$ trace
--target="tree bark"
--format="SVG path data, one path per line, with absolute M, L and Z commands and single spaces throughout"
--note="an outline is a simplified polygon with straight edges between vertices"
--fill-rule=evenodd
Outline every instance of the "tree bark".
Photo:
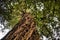
M 32 15 L 28 13 L 24 13 L 23 16 L 23 17 L 20 22 L 16 24 L 12 30 L 1 40 L 41 40 L 39 39 L 40 37 L 36 29 L 36 26 L 35 21 L 34 21 L 32 16 L 30 16 Z

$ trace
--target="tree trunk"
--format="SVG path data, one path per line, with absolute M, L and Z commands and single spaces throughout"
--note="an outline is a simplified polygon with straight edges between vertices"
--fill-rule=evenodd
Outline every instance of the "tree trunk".
M 36 25 L 34 21 L 32 16 L 30 15 L 32 14 L 26 13 L 23 15 L 23 17 L 20 22 L 16 24 L 12 30 L 1 40 L 41 40 L 39 39 L 40 37 L 36 29 Z

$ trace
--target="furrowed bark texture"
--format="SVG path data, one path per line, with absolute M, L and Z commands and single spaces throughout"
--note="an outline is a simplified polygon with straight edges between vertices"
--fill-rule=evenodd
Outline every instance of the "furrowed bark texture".
M 32 15 L 28 13 L 24 13 L 22 18 L 20 22 L 16 24 L 12 30 L 1 40 L 41 40 L 39 39 L 40 37 L 36 29 L 36 25 L 34 21 L 32 16 L 30 16 Z

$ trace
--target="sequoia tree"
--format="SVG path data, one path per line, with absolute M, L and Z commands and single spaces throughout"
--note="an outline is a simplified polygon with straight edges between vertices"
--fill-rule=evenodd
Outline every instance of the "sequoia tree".
M 40 37 L 36 29 L 36 25 L 35 21 L 34 21 L 32 16 L 30 16 L 32 15 L 28 13 L 24 13 L 22 18 L 14 27 L 2 40 L 40 40 Z
M 29 15 L 31 15 L 31 18 L 32 16 L 34 17 L 32 19 L 34 19 L 36 25 L 35 26 L 38 32 L 40 34 L 40 37 L 42 35 L 46 36 L 46 37 L 54 38 L 52 34 L 53 32 L 52 29 L 54 29 L 55 30 L 56 29 L 56 30 L 59 29 L 60 27 L 59 27 L 60 25 L 56 27 L 56 25 L 57 23 L 60 24 L 60 14 L 59 14 L 60 13 L 60 0 L 8 0 L 8 1 L 7 0 L 5 1 L 5 0 L 2 0 L 3 2 L 1 3 L 1 5 L 0 5 L 0 13 L 3 13 L 1 15 L 3 15 L 3 16 L 6 20 L 8 20 L 9 23 L 8 24 L 9 26 L 13 27 L 12 32 L 13 32 L 13 29 L 15 30 L 15 27 L 18 22 L 18 25 L 16 29 L 17 30 L 18 26 L 21 27 L 21 25 L 19 26 L 19 23 L 23 24 L 23 22 L 21 20 L 23 19 L 24 22 L 26 21 L 24 17 L 26 17 L 25 16 L 22 18 L 21 14 L 24 14 L 22 13 L 23 10 L 25 12 L 25 15 L 26 13 L 29 13 Z M 10 36 L 12 33 L 9 32 L 7 35 L 10 34 L 9 37 L 11 38 Z M 5 6 L 2 8 L 3 3 Z M 57 18 L 58 19 L 58 21 L 54 19 Z M 30 23 L 29 25 L 31 25 Z M 13 33 L 14 35 L 15 33 Z M 8 36 L 5 36 L 8 37 Z M 16 32 L 14 31 L 14 32 Z M 17 34 L 17 35 L 19 35 Z M 4 38 L 6 38 L 4 37 Z M 6 8 L 5 7 L 6 7 Z M 22 18 L 22 19 L 21 19 Z M 29 19 L 29 18 L 28 18 Z M 21 19 L 21 20 L 20 20 Z M 25 21 L 24 20 L 25 20 Z M 27 21 L 28 21 L 28 20 Z M 15 25 L 15 26 L 14 25 Z M 28 26 L 27 26 L 28 27 Z M 30 26 L 29 27 L 30 27 Z M 24 28 L 24 27 L 23 27 Z M 33 33 L 33 32 L 32 32 Z M 29 33 L 28 33 L 29 34 Z M 19 37 L 18 37 L 19 38 Z M 14 39 L 14 38 L 13 39 Z

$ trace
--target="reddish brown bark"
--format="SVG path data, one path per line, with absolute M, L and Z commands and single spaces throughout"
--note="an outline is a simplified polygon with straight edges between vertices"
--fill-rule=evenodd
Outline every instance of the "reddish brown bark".
M 1 40 L 41 40 L 39 39 L 40 37 L 36 29 L 36 25 L 34 21 L 32 16 L 30 15 L 32 14 L 26 13 L 23 15 L 23 17 L 20 22 L 16 24 L 14 28 Z

